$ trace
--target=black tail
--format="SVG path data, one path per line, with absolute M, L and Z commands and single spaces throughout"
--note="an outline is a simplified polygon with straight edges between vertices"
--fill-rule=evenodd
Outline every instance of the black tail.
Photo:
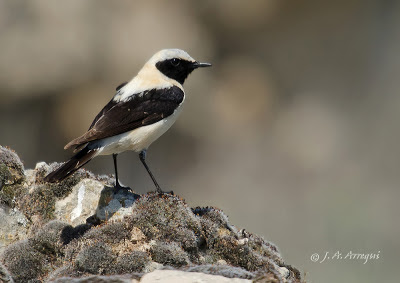
M 69 160 L 60 167 L 46 176 L 44 179 L 45 182 L 49 182 L 51 183 L 59 181 L 61 181 L 72 174 L 96 156 L 97 150 L 95 149 L 90 149 L 86 146 Z

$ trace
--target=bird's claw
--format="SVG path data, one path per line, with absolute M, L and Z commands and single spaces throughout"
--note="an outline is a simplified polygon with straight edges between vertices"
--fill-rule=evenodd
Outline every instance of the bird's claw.
M 170 195 L 174 195 L 174 193 L 171 189 L 171 191 L 166 191 L 160 190 L 162 189 L 158 187 L 156 190 L 156 192 L 160 195 L 164 195 L 168 194 Z

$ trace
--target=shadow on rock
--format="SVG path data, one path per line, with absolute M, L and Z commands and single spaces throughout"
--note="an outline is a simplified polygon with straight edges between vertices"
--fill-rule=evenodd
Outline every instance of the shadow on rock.
M 96 217 L 102 221 L 111 219 L 112 217 L 115 219 L 121 219 L 125 215 L 130 214 L 131 208 L 136 200 L 141 196 L 127 189 L 117 189 L 113 187 L 105 186 L 103 190 L 100 193 L 100 197 L 98 203 L 96 211 Z

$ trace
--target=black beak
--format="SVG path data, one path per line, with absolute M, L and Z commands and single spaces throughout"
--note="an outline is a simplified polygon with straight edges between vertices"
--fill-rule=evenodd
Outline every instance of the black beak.
M 193 65 L 194 68 L 205 67 L 209 67 L 213 65 L 209 63 L 206 63 L 194 62 Z

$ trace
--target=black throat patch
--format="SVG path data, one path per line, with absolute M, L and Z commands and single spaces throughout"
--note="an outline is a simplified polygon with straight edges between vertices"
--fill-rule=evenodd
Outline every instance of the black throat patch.
M 175 80 L 181 84 L 183 84 L 188 75 L 195 69 L 193 62 L 191 62 L 177 58 L 173 58 L 175 59 L 170 59 L 155 63 L 158 70 L 168 77 Z

